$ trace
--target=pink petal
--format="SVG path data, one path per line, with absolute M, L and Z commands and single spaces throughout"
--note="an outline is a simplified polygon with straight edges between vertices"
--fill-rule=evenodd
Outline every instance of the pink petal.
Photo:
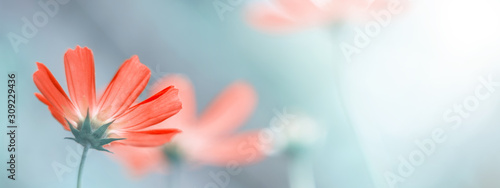
M 264 153 L 259 144 L 260 144 L 258 137 L 259 132 L 250 132 L 227 138 L 222 138 L 205 145 L 205 147 L 197 151 L 197 153 L 191 153 L 190 156 L 195 158 L 194 160 L 198 161 L 202 163 L 216 165 L 226 165 L 230 162 L 234 162 L 241 165 L 251 163 L 259 160 L 264 157 Z M 198 154 L 203 152 L 203 155 Z
M 61 116 L 71 121 L 77 121 L 81 115 L 77 113 L 77 111 L 75 107 L 66 94 L 60 85 L 49 70 L 41 63 L 37 63 L 38 69 L 33 75 L 34 82 L 37 87 L 45 99 L 41 101 L 45 103 L 50 103 L 49 108 L 51 108 L 52 114 L 56 114 L 57 117 Z M 40 96 L 37 97 L 40 99 Z
M 64 58 L 65 69 L 68 88 L 69 94 L 75 105 L 79 110 L 80 114 L 86 114 L 87 110 L 93 112 L 95 104 L 95 78 L 94 61 L 92 51 L 86 47 L 82 48 L 78 45 L 75 50 L 70 49 L 65 53 Z
M 155 125 L 176 114 L 182 109 L 182 105 L 178 97 L 178 90 L 171 86 L 166 88 L 165 88 L 156 94 L 147 99 L 140 103 L 132 107 L 127 111 L 121 115 L 117 117 L 115 121 L 109 129 L 135 129 L 133 130 L 143 129 Z
M 66 120 L 64 119 L 63 114 L 59 113 L 50 103 L 43 95 L 39 93 L 35 93 L 35 96 L 42 102 L 47 105 L 49 110 L 55 119 L 62 125 L 63 125 L 64 129 L 68 130 L 68 131 L 70 130 L 69 125 L 68 125 Z
M 236 82 L 231 85 L 213 101 L 211 105 L 204 112 L 199 121 L 202 129 L 208 134 L 223 135 L 232 131 L 233 131 L 244 123 L 249 117 L 256 106 L 257 98 L 256 94 L 252 86 L 243 82 Z
M 152 88 L 151 93 L 155 93 L 160 91 L 166 87 L 173 86 L 179 90 L 178 96 L 180 101 L 182 104 L 182 110 L 177 114 L 173 117 L 169 118 L 162 123 L 163 126 L 167 126 L 179 128 L 183 127 L 185 125 L 193 124 L 196 119 L 196 99 L 194 91 L 192 84 L 187 77 L 179 74 L 175 74 L 173 75 L 168 75 L 164 77 L 155 83 Z
M 316 14 L 322 11 L 310 0 L 276 0 L 278 5 L 285 11 L 285 13 L 292 17 L 297 18 L 306 17 L 311 15 L 312 14 Z
M 127 138 L 124 140 L 114 141 L 126 145 L 140 147 L 153 147 L 160 146 L 170 141 L 172 137 L 181 132 L 180 130 L 176 129 L 159 129 L 155 130 L 133 131 L 133 130 L 121 132 L 111 136 L 111 137 L 116 138 Z
M 163 155 L 162 148 L 158 147 L 137 147 L 129 146 L 118 144 L 111 144 L 112 146 L 107 149 L 113 152 L 112 157 L 116 159 L 122 163 L 130 169 L 133 175 L 138 176 L 143 175 L 148 172 L 157 170 L 162 171 L 165 166 L 165 159 Z
M 120 115 L 126 111 L 135 101 L 146 86 L 149 80 L 151 73 L 149 69 L 144 65 L 140 62 L 138 57 L 134 55 L 131 58 L 124 62 L 106 89 L 104 93 L 99 102 L 98 113 L 98 119 L 105 122 L 109 121 L 112 118 Z
M 258 28 L 265 30 L 276 32 L 281 32 L 293 29 L 296 25 L 296 22 L 291 19 L 291 18 L 286 16 L 286 14 L 282 13 L 266 4 L 257 4 L 250 7 L 247 13 L 247 20 L 253 25 Z

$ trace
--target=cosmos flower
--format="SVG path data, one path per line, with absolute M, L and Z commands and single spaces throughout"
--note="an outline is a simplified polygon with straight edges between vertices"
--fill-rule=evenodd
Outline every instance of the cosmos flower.
M 75 50 L 69 49 L 64 56 L 65 70 L 69 94 L 69 98 L 46 66 L 37 62 L 38 69 L 33 75 L 34 82 L 41 93 L 35 93 L 36 97 L 42 102 L 47 105 L 54 118 L 60 122 L 66 130 L 70 130 L 74 136 L 73 138 L 66 137 L 84 146 L 78 172 L 77 188 L 81 187 L 81 177 L 87 153 L 90 148 L 102 151 L 108 151 L 105 147 L 113 143 L 131 146 L 146 147 L 160 146 L 168 141 L 181 130 L 170 128 L 152 128 L 153 126 L 178 113 L 182 108 L 178 96 L 178 90 L 171 86 L 161 88 L 149 98 L 137 104 L 133 104 L 145 88 L 151 75 L 150 71 L 145 65 L 141 64 L 137 56 L 133 56 L 123 63 L 102 95 L 97 99 L 95 90 L 95 75 L 93 55 L 90 49 L 77 46 Z
M 322 25 L 349 19 L 365 19 L 370 16 L 370 12 L 374 10 L 378 10 L 388 5 L 389 0 L 273 0 L 273 4 L 258 2 L 250 6 L 247 17 L 249 22 L 256 27 L 263 30 L 274 31 L 286 31 L 296 29 L 302 27 Z
M 259 146 L 258 135 L 259 131 L 250 131 L 239 134 L 232 133 L 247 120 L 254 109 L 257 99 L 254 89 L 248 84 L 241 82 L 236 82 L 232 84 L 219 95 L 200 116 L 197 115 L 194 89 L 189 80 L 182 76 L 178 75 L 171 75 L 165 77 L 155 84 L 152 89 L 154 93 L 167 85 L 173 85 L 180 89 L 179 95 L 180 99 L 183 104 L 183 110 L 177 115 L 161 123 L 161 127 L 175 127 L 183 130 L 183 133 L 178 135 L 169 143 L 162 147 L 154 148 L 141 148 L 114 146 L 115 156 L 126 164 L 137 175 L 153 170 L 157 170 L 162 171 L 169 166 L 171 167 L 181 163 L 214 165 L 217 166 L 225 166 L 230 163 L 240 165 L 253 162 L 263 157 L 263 153 Z
M 74 50 L 70 49 L 64 54 L 64 61 L 69 97 L 45 65 L 37 62 L 38 69 L 33 75 L 34 82 L 41 93 L 35 93 L 36 97 L 46 105 L 56 120 L 63 125 L 64 129 L 71 130 L 75 137 L 71 139 L 85 146 L 102 151 L 108 151 L 102 147 L 112 142 L 127 145 L 144 147 L 149 146 L 158 146 L 167 142 L 176 134 L 181 132 L 177 129 L 168 128 L 154 129 L 148 129 L 179 112 L 181 108 L 181 103 L 178 98 L 178 90 L 171 86 L 162 88 L 149 98 L 137 104 L 133 104 L 144 89 L 151 75 L 150 71 L 145 65 L 141 64 L 137 56 L 133 56 L 124 62 L 100 98 L 96 98 L 95 85 L 94 63 L 92 51 L 86 47 L 82 48 L 78 46 Z

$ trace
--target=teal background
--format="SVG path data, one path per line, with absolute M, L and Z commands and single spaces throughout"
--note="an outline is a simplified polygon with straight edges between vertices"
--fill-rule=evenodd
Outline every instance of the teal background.
M 457 188 L 480 187 L 498 187 L 499 164 L 498 133 L 498 108 L 499 94 L 495 93 L 465 120 L 461 129 L 449 131 L 449 123 L 442 119 L 443 112 L 473 94 L 479 77 L 492 75 L 495 80 L 500 80 L 498 50 L 500 46 L 498 19 L 495 9 L 500 7 L 495 1 L 481 0 L 476 2 L 460 1 L 412 1 L 407 10 L 393 19 L 351 63 L 346 62 L 338 44 L 342 42 L 352 43 L 355 28 L 365 26 L 349 22 L 302 29 L 286 33 L 270 33 L 257 30 L 245 21 L 246 0 L 226 14 L 222 22 L 210 1 L 180 0 L 156 1 L 122 1 L 72 0 L 61 6 L 55 16 L 15 52 L 6 36 L 10 32 L 20 33 L 23 17 L 30 17 L 41 9 L 35 0 L 16 1 L 0 0 L 0 164 L 7 160 L 5 128 L 6 120 L 6 81 L 8 72 L 17 72 L 18 112 L 18 161 L 16 182 L 6 179 L 5 165 L 0 165 L 0 187 L 16 188 L 35 187 L 74 187 L 76 180 L 76 167 L 59 181 L 52 167 L 53 163 L 66 164 L 66 157 L 81 146 L 62 138 L 72 135 L 63 129 L 46 108 L 32 93 L 37 92 L 31 76 L 36 70 L 36 62 L 44 62 L 65 89 L 63 55 L 68 48 L 87 46 L 94 51 L 97 89 L 104 88 L 124 60 L 135 54 L 153 71 L 150 84 L 162 76 L 171 73 L 183 73 L 191 79 L 197 91 L 198 108 L 202 110 L 218 93 L 235 80 L 245 80 L 254 85 L 259 96 L 257 110 L 239 131 L 266 128 L 274 116 L 273 110 L 286 107 L 299 110 L 314 119 L 326 129 L 327 138 L 310 153 L 316 186 L 328 188 L 338 187 L 353 188 L 371 187 L 386 188 L 384 172 L 397 169 L 399 156 L 407 157 L 415 147 L 413 140 L 427 138 L 436 127 L 447 129 L 448 141 L 438 146 L 435 151 L 400 187 L 452 187 Z M 83 175 L 83 187 L 167 187 L 166 177 L 161 174 L 149 174 L 141 178 L 131 177 L 126 168 L 102 153 L 91 151 Z M 232 177 L 228 187 L 289 187 L 287 174 L 290 167 L 286 155 L 273 155 L 258 163 L 244 167 L 241 174 Z M 208 173 L 221 171 L 223 167 L 203 166 L 182 172 L 181 187 L 203 187 L 212 180 Z

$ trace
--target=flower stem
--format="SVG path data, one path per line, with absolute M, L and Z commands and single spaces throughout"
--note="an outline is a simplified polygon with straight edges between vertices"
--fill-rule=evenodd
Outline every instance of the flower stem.
M 290 188 L 315 188 L 315 182 L 314 177 L 313 166 L 311 162 L 307 157 L 305 158 L 297 156 L 293 156 L 291 160 L 290 159 L 289 175 L 288 173 L 289 177 Z
M 85 145 L 87 146 L 84 146 L 84 151 L 83 149 L 82 157 L 80 163 L 78 174 L 77 183 L 77 188 L 80 188 L 81 186 L 81 177 L 86 157 L 89 147 L 89 145 Z

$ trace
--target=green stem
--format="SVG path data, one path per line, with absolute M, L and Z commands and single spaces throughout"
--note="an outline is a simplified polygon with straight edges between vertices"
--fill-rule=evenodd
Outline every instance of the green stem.
M 314 177 L 313 166 L 311 162 L 308 157 L 294 156 L 293 156 L 290 161 L 289 172 L 289 179 L 290 187 L 293 188 L 315 188 L 315 179 Z
M 77 184 L 77 188 L 80 188 L 81 186 L 81 177 L 86 157 L 89 147 L 87 144 L 84 148 L 82 155 L 82 157 L 80 163 L 78 174 Z

